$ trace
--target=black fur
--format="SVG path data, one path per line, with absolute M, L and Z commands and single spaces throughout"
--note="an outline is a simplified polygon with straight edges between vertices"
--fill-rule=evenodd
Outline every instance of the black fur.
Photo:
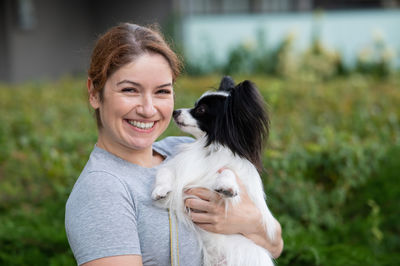
M 219 89 L 217 90 L 224 91 L 228 91 L 232 90 L 235 86 L 234 80 L 230 77 L 228 76 L 224 76 L 226 77 L 223 77 L 220 83 Z
M 264 106 L 263 98 L 253 83 L 247 80 L 235 86 L 233 80 L 229 77 L 224 77 L 221 82 L 218 91 L 225 91 L 229 93 L 228 97 L 222 95 L 214 94 L 206 95 L 197 102 L 195 107 L 191 111 L 191 115 L 196 119 L 200 129 L 207 133 L 207 145 L 217 142 L 229 148 L 235 154 L 245 158 L 254 164 L 260 172 L 262 169 L 262 153 L 263 147 L 268 137 L 270 120 Z

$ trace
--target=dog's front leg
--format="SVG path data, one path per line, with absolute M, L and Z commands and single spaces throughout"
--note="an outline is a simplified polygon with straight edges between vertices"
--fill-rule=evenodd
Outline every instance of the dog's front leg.
M 166 167 L 162 167 L 164 168 L 160 168 L 157 172 L 155 184 L 153 191 L 151 196 L 153 200 L 157 200 L 165 198 L 168 194 L 168 193 L 172 191 L 172 185 L 174 176 L 173 172 L 170 168 Z
M 225 169 L 221 171 L 217 177 L 214 187 L 214 190 L 219 193 L 224 197 L 234 197 L 238 195 L 239 193 L 239 186 L 237 182 L 235 173 L 231 170 L 229 169 Z

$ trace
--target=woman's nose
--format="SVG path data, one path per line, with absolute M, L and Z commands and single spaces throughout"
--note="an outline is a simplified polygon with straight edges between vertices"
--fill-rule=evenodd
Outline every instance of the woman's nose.
M 156 112 L 156 109 L 153 104 L 153 100 L 151 96 L 143 96 L 141 100 L 141 102 L 137 109 L 139 114 L 145 117 L 149 117 L 153 116 Z

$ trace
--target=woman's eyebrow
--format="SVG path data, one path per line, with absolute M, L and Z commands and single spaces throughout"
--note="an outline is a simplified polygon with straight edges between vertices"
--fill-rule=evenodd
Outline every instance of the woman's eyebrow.
M 163 84 L 159 86 L 156 87 L 158 88 L 168 87 L 172 86 L 172 83 L 165 83 L 167 84 Z
M 124 83 L 128 83 L 132 85 L 139 86 L 137 87 L 142 87 L 141 84 L 138 83 L 130 80 L 123 80 L 121 81 L 116 84 L 117 86 Z
M 117 86 L 121 84 L 126 83 L 136 86 L 140 87 L 144 87 L 141 84 L 130 80 L 123 80 L 121 81 L 116 84 Z M 170 83 L 166 83 L 158 86 L 155 88 L 162 88 L 172 86 L 172 83 L 168 82 Z

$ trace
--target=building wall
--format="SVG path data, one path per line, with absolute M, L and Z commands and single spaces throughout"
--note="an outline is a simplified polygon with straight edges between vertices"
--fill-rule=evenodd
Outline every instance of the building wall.
M 393 53 L 397 55 L 397 66 L 400 66 L 398 59 L 400 55 L 400 35 L 398 34 L 400 25 L 400 8 L 391 10 L 370 10 L 326 11 L 317 16 L 312 12 L 286 13 L 247 15 L 198 15 L 188 16 L 184 21 L 183 44 L 188 61 L 200 62 L 205 58 L 211 58 L 218 63 L 225 62 L 229 51 L 240 44 L 256 45 L 261 31 L 265 36 L 265 45 L 270 48 L 274 48 L 281 41 L 290 34 L 294 37 L 294 48 L 298 50 L 304 50 L 310 46 L 314 29 L 318 29 L 321 40 L 326 47 L 337 50 L 341 53 L 348 64 L 353 64 L 358 53 L 365 48 L 371 45 L 375 38 L 382 38 L 384 42 Z
M 0 75 L 0 80 L 5 80 L 8 75 L 8 63 L 7 65 L 8 59 L 8 46 L 6 41 L 6 19 L 5 15 L 1 13 L 1 10 L 5 10 L 5 2 L 4 0 L 0 0 Z
M 86 15 L 86 7 L 83 1 L 59 1 L 37 0 L 34 3 L 35 10 L 34 14 L 35 22 L 31 29 L 25 29 L 19 25 L 17 8 L 14 1 L 6 1 L 7 28 L 6 39 L 8 47 L 8 73 L 7 81 L 22 81 L 34 79 L 41 79 L 56 78 L 66 73 L 74 73 L 83 71 L 86 67 L 87 57 L 87 51 L 91 43 L 92 38 Z
M 95 32 L 99 33 L 121 22 L 128 22 L 140 24 L 151 24 L 156 22 L 164 26 L 168 21 L 172 12 L 173 7 L 172 4 L 172 0 L 153 0 L 149 1 L 131 0 L 105 1 L 89 0 L 89 12 L 92 17 L 92 25 Z
M 78 1 L 58 0 L 27 0 L 33 3 L 33 25 L 27 26 L 22 25 L 18 13 L 18 0 L 0 0 L 0 81 L 17 82 L 32 80 L 54 79 L 67 74 L 86 73 L 93 44 L 100 33 L 120 22 L 127 21 L 143 24 L 157 22 L 161 24 L 168 19 L 172 8 L 170 0 L 139 1 L 131 0 L 107 1 L 85 0 Z
M 208 56 L 218 61 L 223 61 L 231 48 L 243 42 L 256 42 L 258 31 L 263 30 L 266 35 L 267 45 L 273 46 L 292 31 L 296 36 L 296 47 L 300 49 L 310 44 L 312 28 L 316 23 L 312 12 L 284 13 L 264 13 L 238 15 L 193 15 L 192 8 L 199 0 L 154 0 L 150 1 L 130 0 L 110 0 L 106 1 L 90 0 L 71 1 L 67 0 L 0 0 L 0 81 L 20 82 L 27 80 L 54 79 L 66 74 L 85 73 L 88 66 L 91 50 L 97 36 L 113 25 L 125 21 L 143 24 L 158 22 L 164 30 L 168 29 L 168 22 L 172 21 L 174 11 L 179 13 L 183 18 L 175 35 L 176 40 L 181 40 L 189 60 L 201 60 Z M 374 32 L 380 32 L 392 49 L 400 55 L 400 36 L 397 32 L 400 25 L 400 9 L 393 10 L 345 11 L 334 11 L 326 12 L 319 21 L 321 28 L 321 36 L 324 43 L 333 48 L 338 49 L 351 61 L 355 53 L 370 43 Z M 18 2 L 33 2 L 34 10 L 34 22 L 32 27 L 21 27 L 17 11 Z M 310 0 L 285 0 L 284 3 L 295 2 L 311 9 Z M 262 3 L 270 3 L 268 10 L 279 0 L 262 0 Z M 238 0 L 223 0 L 229 4 Z M 206 0 L 211 4 L 215 1 Z

